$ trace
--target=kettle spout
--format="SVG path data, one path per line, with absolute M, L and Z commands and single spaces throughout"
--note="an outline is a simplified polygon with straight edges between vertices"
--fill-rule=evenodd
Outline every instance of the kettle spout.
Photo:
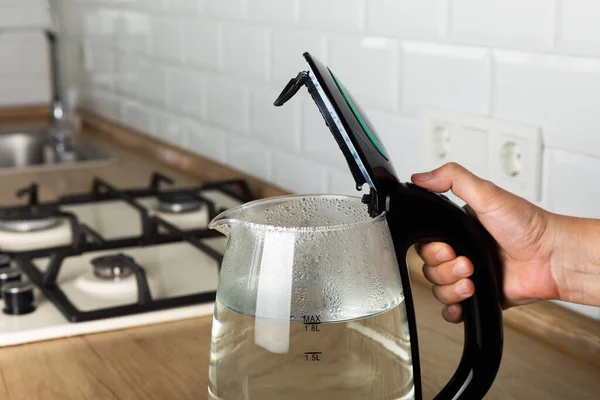
M 222 212 L 218 215 L 209 223 L 208 228 L 216 230 L 228 237 L 230 237 L 231 227 L 239 221 L 239 216 L 240 212 L 239 208 L 233 208 Z

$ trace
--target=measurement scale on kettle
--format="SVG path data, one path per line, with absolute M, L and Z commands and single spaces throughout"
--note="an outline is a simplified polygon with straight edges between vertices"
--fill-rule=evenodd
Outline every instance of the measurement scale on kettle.
M 455 374 L 435 399 L 482 399 L 494 381 L 501 361 L 503 342 L 502 318 L 497 278 L 500 262 L 496 243 L 477 220 L 443 196 L 398 180 L 387 152 L 364 113 L 336 76 L 324 64 L 305 52 L 308 69 L 289 82 L 274 105 L 281 106 L 306 86 L 344 155 L 358 189 L 367 183 L 370 191 L 363 198 L 329 195 L 304 195 L 279 197 L 252 202 L 222 213 L 210 225 L 229 236 L 221 272 L 213 325 L 209 387 L 210 398 L 222 400 L 362 399 L 377 400 L 422 399 L 422 391 L 415 315 L 405 252 L 415 243 L 434 241 L 446 242 L 473 262 L 475 295 L 463 303 L 465 337 L 463 354 Z

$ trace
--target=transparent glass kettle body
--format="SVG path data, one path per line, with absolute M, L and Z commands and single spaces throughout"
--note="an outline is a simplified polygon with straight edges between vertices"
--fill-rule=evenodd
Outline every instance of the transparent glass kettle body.
M 403 293 L 397 262 L 385 215 L 372 219 L 359 198 L 340 196 L 289 196 L 252 202 L 219 215 L 210 225 L 230 237 L 222 265 L 213 322 L 209 376 L 209 398 L 223 400 L 337 400 L 385 400 L 412 399 L 414 394 L 409 332 L 406 321 Z

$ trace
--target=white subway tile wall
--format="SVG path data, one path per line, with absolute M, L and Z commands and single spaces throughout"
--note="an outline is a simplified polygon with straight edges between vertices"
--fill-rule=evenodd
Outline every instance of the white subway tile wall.
M 185 120 L 177 115 L 175 115 L 165 112 L 157 110 L 152 110 L 154 121 L 153 129 L 150 133 L 159 138 L 168 142 L 181 146 L 187 144 L 188 142 Z
M 558 33 L 557 37 L 558 41 L 557 45 L 560 50 L 568 52 L 595 55 L 600 55 L 600 24 L 597 23 L 600 19 L 600 2 L 593 0 L 564 0 L 561 2 L 562 12 L 559 16 L 560 17 Z
M 174 12 L 178 12 L 183 13 L 187 15 L 192 15 L 196 14 L 202 10 L 203 1 L 198 0 L 162 0 L 163 3 L 162 8 L 166 7 Z M 158 0 L 157 3 L 161 3 L 161 0 Z
M 600 171 L 600 163 L 593 157 L 568 152 L 561 150 L 550 149 L 545 153 L 546 170 L 548 175 L 552 177 L 546 184 L 544 195 L 546 199 L 545 206 L 557 213 L 574 216 L 584 215 L 591 218 L 600 218 L 600 207 L 598 207 L 598 199 L 600 199 L 600 185 L 596 184 Z
M 447 12 L 448 6 L 448 0 L 368 0 L 367 17 L 367 29 L 369 34 L 403 38 L 412 38 L 424 40 L 440 40 L 446 38 L 448 16 Z
M 234 77 L 245 78 L 256 80 L 264 80 L 269 78 L 269 30 L 263 27 L 249 26 L 231 23 L 224 25 L 222 45 L 223 53 L 223 66 L 224 72 Z
M 358 192 L 356 191 L 355 187 L 355 183 L 352 175 L 347 168 L 345 169 L 330 169 L 327 174 L 328 182 L 329 193 L 333 194 L 346 195 L 356 196 Z
M 122 10 L 118 10 L 98 8 L 87 8 L 81 3 L 79 9 L 81 13 L 81 31 L 84 39 L 92 40 L 96 43 L 111 47 L 114 49 L 117 45 L 117 34 L 120 30 L 119 26 L 121 22 L 121 12 L 126 13 Z
M 121 88 L 125 94 L 132 96 L 147 104 L 158 105 L 162 106 L 166 103 L 167 69 L 164 68 L 140 56 L 121 54 L 118 76 L 122 83 Z
M 233 167 L 245 172 L 251 174 L 268 181 L 272 180 L 272 170 L 271 165 L 272 151 L 267 147 L 259 142 L 243 137 L 238 137 L 231 135 L 227 135 L 227 151 L 225 161 Z
M 322 193 L 327 191 L 327 181 L 326 170 L 318 163 L 299 155 L 293 155 L 286 152 L 278 152 L 274 153 L 272 169 L 272 178 L 274 183 L 283 187 L 295 187 L 298 192 L 303 193 Z M 302 173 L 297 172 L 302 171 Z
M 5 28 L 29 26 L 47 26 L 49 23 L 49 8 L 47 3 L 43 0 L 2 0 L 0 3 L 0 27 Z
M 594 202 L 600 191 L 600 56 L 600 6 L 596 0 L 151 0 L 101 2 L 89 0 L 62 0 L 70 12 L 65 28 L 75 42 L 83 42 L 84 75 L 83 102 L 96 112 L 297 192 L 357 193 L 343 157 L 307 93 L 278 109 L 271 104 L 286 82 L 304 68 L 302 52 L 309 51 L 328 63 L 363 105 L 389 151 L 399 176 L 405 181 L 414 172 L 425 169 L 427 145 L 421 113 L 432 106 L 542 126 L 545 149 L 542 204 L 553 211 L 588 217 L 600 217 L 600 206 Z M 0 43 L 0 77 L 0 104 L 40 100 L 42 76 L 44 57 L 24 56 L 21 43 Z M 6 17 L 20 1 L 0 0 L 0 24 L 14 24 L 17 17 Z M 22 23 L 39 17 L 34 13 L 17 16 Z M 599 318 L 597 310 L 580 309 L 587 314 Z
M 420 116 L 427 107 L 434 107 L 483 115 L 488 115 L 490 106 L 491 59 L 489 50 L 483 48 L 465 47 L 417 42 L 404 42 L 403 47 L 403 62 L 401 74 L 402 83 L 401 98 L 404 113 Z
M 289 29 L 285 28 L 281 29 L 277 28 L 272 30 L 271 36 L 272 40 L 271 54 L 272 60 L 272 77 L 277 84 L 284 85 L 292 76 L 295 71 L 299 71 L 305 68 L 304 58 L 301 56 L 304 52 L 308 52 L 323 60 L 325 59 L 326 45 L 325 36 L 318 32 L 314 32 L 309 30 Z
M 204 0 L 204 10 L 207 14 L 228 19 L 241 19 L 245 17 L 247 12 L 247 0 Z M 171 2 L 175 2 L 179 0 L 171 0 Z
M 368 0 L 297 0 L 299 3 L 299 25 L 315 29 L 336 30 L 350 32 L 359 32 L 364 30 L 365 20 L 365 7 Z M 273 3 L 279 0 L 272 0 Z
M 296 0 L 281 0 L 277 1 L 269 0 L 248 0 L 249 14 L 249 19 L 261 22 L 268 22 L 278 24 L 293 24 L 296 17 Z
M 147 109 L 144 105 L 137 101 L 133 100 L 124 100 L 121 104 L 120 112 L 123 123 L 129 126 L 144 132 L 152 133 L 154 130 L 153 115 L 151 114 L 151 110 Z
M 171 109 L 185 113 L 201 118 L 203 110 L 203 76 L 201 72 L 179 68 L 173 68 L 168 71 L 168 102 Z
M 118 14 L 117 21 L 116 39 L 117 48 L 124 52 L 139 54 L 150 54 L 152 49 L 152 39 L 153 33 L 150 15 L 142 12 L 134 11 L 124 10 Z
M 205 99 L 206 103 L 204 113 L 206 120 L 227 129 L 233 133 L 247 133 L 249 129 L 249 95 L 248 86 L 238 81 L 222 77 L 211 75 L 207 75 L 204 81 Z
M 556 7 L 555 1 L 541 0 L 455 0 L 452 3 L 452 15 L 450 16 L 451 36 L 454 40 L 467 43 L 545 50 L 551 49 L 554 43 L 554 23 Z
M 117 60 L 117 54 L 113 52 L 107 52 L 105 46 L 97 44 L 93 41 L 89 41 L 83 44 L 85 51 L 84 67 L 87 72 L 85 76 L 87 85 L 88 84 L 95 87 L 103 87 L 111 90 L 114 86 L 116 81 L 117 68 L 120 65 Z M 33 57 L 35 53 L 29 53 L 29 57 Z
M 123 102 L 120 95 L 98 88 L 85 87 L 81 94 L 82 105 L 107 118 L 113 120 L 118 120 L 124 122 L 120 113 L 120 104 Z
M 220 69 L 222 65 L 222 56 L 221 35 L 222 29 L 221 24 L 215 22 L 207 21 L 200 24 L 194 19 L 180 21 L 174 20 L 183 26 L 183 51 L 182 55 L 184 62 L 188 63 L 194 66 L 211 70 L 216 71 Z
M 41 0 L 0 0 L 0 107 L 4 106 L 47 103 L 50 99 L 49 68 L 47 43 L 41 29 L 50 26 L 49 6 Z M 27 27 L 27 31 L 20 29 Z
M 300 120 L 301 116 L 300 109 L 300 98 L 293 98 L 287 103 L 285 107 L 277 108 L 273 107 L 273 100 L 279 95 L 279 91 L 271 90 L 258 89 L 252 92 L 250 100 L 251 116 L 251 135 L 268 145 L 275 146 L 289 152 L 297 152 L 300 146 Z
M 494 53 L 495 69 L 494 115 L 501 118 L 539 125 L 543 128 L 544 141 L 547 146 L 600 156 L 600 115 L 597 111 L 600 106 L 600 59 L 571 57 L 559 55 L 529 54 L 499 50 Z
M 177 62 L 181 61 L 183 54 L 183 25 L 177 20 L 172 18 L 159 16 L 151 18 L 152 43 L 151 41 L 152 54 L 158 58 Z
M 227 133 L 221 129 L 190 121 L 185 123 L 185 133 L 187 137 L 187 141 L 191 150 L 199 153 L 208 158 L 221 162 L 225 162 L 227 150 Z M 177 145 L 177 140 L 172 142 Z

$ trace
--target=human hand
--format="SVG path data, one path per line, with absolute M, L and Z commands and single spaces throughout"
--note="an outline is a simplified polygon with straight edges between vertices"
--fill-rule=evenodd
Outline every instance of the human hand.
M 467 203 L 482 224 L 499 244 L 502 264 L 504 308 L 528 303 L 543 299 L 556 299 L 561 297 L 561 285 L 557 285 L 552 266 L 553 252 L 559 239 L 563 234 L 563 222 L 560 216 L 548 212 L 535 205 L 476 176 L 457 163 L 449 163 L 429 173 L 415 174 L 412 178 L 413 183 L 429 190 L 440 193 L 450 190 L 458 197 Z M 469 259 L 463 256 L 458 257 L 452 248 L 444 243 L 433 242 L 418 246 L 418 253 L 424 261 L 423 272 L 426 278 L 433 284 L 433 292 L 436 298 L 445 305 L 441 315 L 448 321 L 456 323 L 462 321 L 462 308 L 460 303 L 474 294 L 474 285 L 468 277 L 473 273 L 473 265 Z

